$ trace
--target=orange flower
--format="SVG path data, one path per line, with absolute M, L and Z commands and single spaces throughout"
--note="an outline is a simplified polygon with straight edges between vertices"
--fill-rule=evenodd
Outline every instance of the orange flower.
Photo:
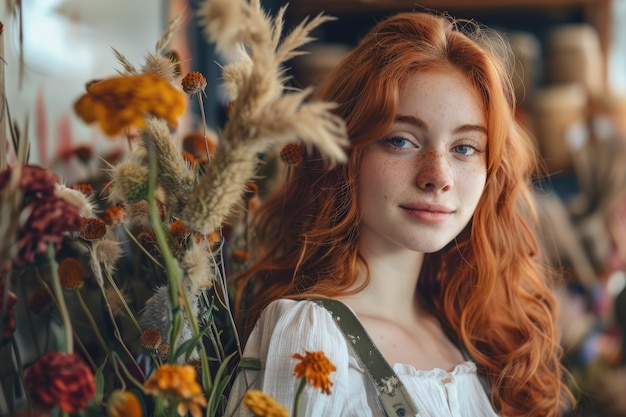
M 202 91 L 206 88 L 207 84 L 206 78 L 199 72 L 190 72 L 182 79 L 182 87 L 184 92 L 191 95 Z
M 243 405 L 250 409 L 255 416 L 260 417 L 288 417 L 289 414 L 287 409 L 276 401 L 270 396 L 258 390 L 248 390 L 243 399 Z
M 58 269 L 59 279 L 63 288 L 69 291 L 79 289 L 83 286 L 84 282 L 88 275 L 87 270 L 81 262 L 74 258 L 69 257 L 64 259 L 61 263 Z
M 77 354 L 71 354 L 63 352 L 49 351 L 37 359 L 26 374 L 25 383 L 26 388 L 35 404 L 45 410 L 50 410 L 56 406 L 65 412 L 73 413 L 86 408 L 90 400 L 96 393 L 95 379 L 91 370 Z
M 334 372 L 336 369 L 335 365 L 326 357 L 322 351 L 314 352 L 305 351 L 305 357 L 299 354 L 295 354 L 291 357 L 300 360 L 294 368 L 294 372 L 297 378 L 305 378 L 309 384 L 317 388 L 321 389 L 322 392 L 329 395 L 331 393 L 330 388 L 333 384 L 330 378 L 330 373 Z
M 116 226 L 121 225 L 124 221 L 126 217 L 126 212 L 122 206 L 109 207 L 111 208 L 106 209 L 102 217 L 105 223 L 112 226 Z
M 178 365 L 162 364 L 144 385 L 144 391 L 149 394 L 153 394 L 162 396 L 169 402 L 173 402 L 178 403 L 177 408 L 178 415 L 184 416 L 187 412 L 191 413 L 193 417 L 202 417 L 202 407 L 206 407 L 207 403 L 206 399 L 202 394 L 202 389 L 196 379 L 196 371 L 194 367 L 190 365 Z
M 80 191 L 83 195 L 88 196 L 93 192 L 93 187 L 91 184 L 85 183 L 78 183 L 71 186 L 71 189 L 75 190 Z
M 189 237 L 191 232 L 180 220 L 176 219 L 170 225 L 169 230 L 172 235 L 181 246 L 183 246 Z
M 154 74 L 149 73 L 145 74 L 115 77 L 89 83 L 86 87 L 87 93 L 80 97 L 74 104 L 74 111 L 88 124 L 98 122 L 103 131 L 108 135 L 113 136 L 118 134 L 123 130 L 134 126 L 140 128 L 145 126 L 144 114 L 149 113 L 156 117 L 165 119 L 172 125 L 176 125 L 178 118 L 184 113 L 186 104 L 185 95 L 162 78 Z
M 137 396 L 132 392 L 124 390 L 114 390 L 111 394 L 108 400 L 106 409 L 108 417 L 142 417 L 143 411 L 141 404 Z

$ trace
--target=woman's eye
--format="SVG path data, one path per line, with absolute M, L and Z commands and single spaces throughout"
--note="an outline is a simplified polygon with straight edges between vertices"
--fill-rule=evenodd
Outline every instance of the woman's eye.
M 464 156 L 469 156 L 473 155 L 476 151 L 476 150 L 473 146 L 469 145 L 458 145 L 454 147 L 454 150 L 458 153 Z
M 413 146 L 411 142 L 407 139 L 402 137 L 397 136 L 395 137 L 391 137 L 386 139 L 386 142 L 393 147 L 400 148 L 406 148 L 411 147 Z

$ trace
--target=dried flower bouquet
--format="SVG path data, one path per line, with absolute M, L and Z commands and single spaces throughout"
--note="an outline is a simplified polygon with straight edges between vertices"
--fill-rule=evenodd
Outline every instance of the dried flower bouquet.
M 13 401 L 17 392 L 1 380 L 5 401 L 0 401 L 2 414 L 26 407 L 32 415 L 63 414 L 125 416 L 154 415 L 218 416 L 223 412 L 227 387 L 235 370 L 233 363 L 240 350 L 230 310 L 226 263 L 231 258 L 247 259 L 245 253 L 227 247 L 230 222 L 239 208 L 244 208 L 253 193 L 260 155 L 301 146 L 315 147 L 333 163 L 344 161 L 347 142 L 344 122 L 332 113 L 332 103 L 309 100 L 312 91 L 287 89 L 284 62 L 301 53 L 298 49 L 312 40 L 308 33 L 330 18 L 322 15 L 301 23 L 281 40 L 285 7 L 272 19 L 261 9 L 259 0 L 205 0 L 198 13 L 208 39 L 221 50 L 237 50 L 238 60 L 222 68 L 226 88 L 232 99 L 227 119 L 216 145 L 201 137 L 206 159 L 180 148 L 176 127 L 190 96 L 201 101 L 207 81 L 197 71 L 182 76 L 175 54 L 165 50 L 181 21 L 174 19 L 139 70 L 118 51 L 113 50 L 123 69 L 117 76 L 87 84 L 85 94 L 76 100 L 74 110 L 87 123 L 96 123 L 107 136 L 128 135 L 130 148 L 123 161 L 108 161 L 107 177 L 96 185 L 87 183 L 68 185 L 54 172 L 28 163 L 28 138 L 11 126 L 16 162 L 7 166 L 6 148 L 0 145 L 0 232 L 4 238 L 0 243 L 1 349 L 16 359 L 10 362 L 27 394 L 26 404 Z M 40 354 L 25 351 L 20 333 L 37 326 L 35 321 L 15 320 L 14 307 L 25 307 L 44 316 L 45 328 L 55 327 L 54 337 L 36 349 Z M 285 410 L 261 393 L 250 392 L 242 402 L 257 415 L 287 415 Z M 304 362 L 296 366 L 294 376 L 330 393 L 332 364 L 324 364 L 324 375 L 312 375 Z M 294 359 L 325 358 L 322 352 L 295 354 Z M 139 129 L 139 146 L 130 139 L 132 129 Z

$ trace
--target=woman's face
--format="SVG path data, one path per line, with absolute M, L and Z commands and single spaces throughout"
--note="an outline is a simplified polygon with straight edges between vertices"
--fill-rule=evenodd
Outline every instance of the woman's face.
M 400 250 L 408 250 L 426 253 L 438 251 L 455 238 L 469 222 L 477 206 L 485 185 L 487 144 L 486 120 L 482 103 L 477 93 L 461 72 L 451 70 L 420 72 L 410 76 L 401 90 L 394 122 L 382 139 L 367 146 L 364 150 L 359 179 L 359 202 L 362 212 L 359 245 L 381 253 Z

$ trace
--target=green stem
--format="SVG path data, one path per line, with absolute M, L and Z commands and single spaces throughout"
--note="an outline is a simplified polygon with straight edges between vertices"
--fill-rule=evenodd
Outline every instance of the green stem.
M 58 265 L 54 258 L 55 256 L 55 252 L 52 244 L 48 244 L 48 255 L 50 263 L 50 269 L 54 294 L 57 300 L 60 316 L 63 324 L 66 344 L 65 351 L 70 354 L 73 354 L 73 346 L 72 327 L 66 303 L 64 297 L 58 274 Z
M 306 378 L 302 377 L 300 381 L 294 400 L 293 408 L 291 417 L 297 417 L 298 415 L 299 406 L 302 395 L 303 392 L 306 385 Z
M 182 314 L 178 300 L 180 277 L 169 247 L 154 195 L 156 189 L 157 161 L 153 142 L 147 142 L 149 166 L 148 187 L 148 192 L 147 199 L 149 207 L 149 217 L 162 254 L 169 283 L 168 287 L 169 303 L 170 303 L 169 316 L 171 324 L 169 338 L 168 338 L 170 346 L 169 357 L 170 362 L 175 361 L 176 345 L 177 339 L 182 327 Z
M 89 309 L 85 303 L 81 293 L 78 288 L 75 292 L 78 300 L 81 307 L 85 313 L 88 320 L 98 340 L 106 354 L 110 356 L 110 351 L 101 333 L 98 328 L 93 316 Z

